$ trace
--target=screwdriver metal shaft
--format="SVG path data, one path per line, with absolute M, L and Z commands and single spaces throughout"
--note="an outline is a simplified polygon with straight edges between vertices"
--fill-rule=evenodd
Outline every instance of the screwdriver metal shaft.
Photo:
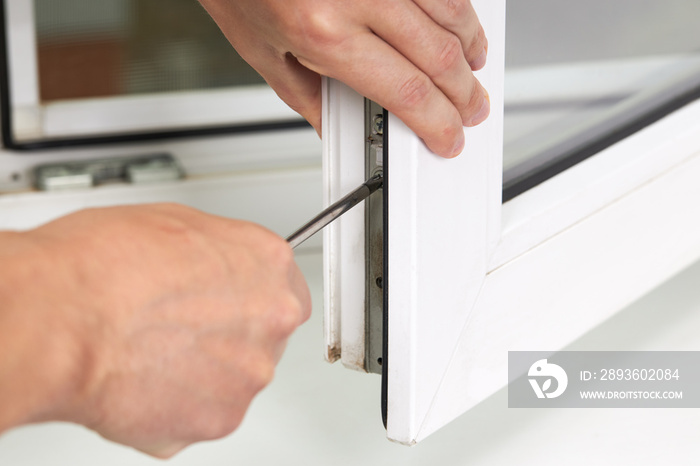
M 286 239 L 292 248 L 295 248 L 334 220 L 338 218 L 382 187 L 383 181 L 383 175 L 379 173 L 365 182 L 359 187 L 342 198 L 324 210 L 294 233 Z

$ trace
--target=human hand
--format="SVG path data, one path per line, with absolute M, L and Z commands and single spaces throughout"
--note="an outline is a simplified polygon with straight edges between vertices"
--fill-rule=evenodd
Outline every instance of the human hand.
M 160 457 L 169 457 L 193 442 L 221 437 L 236 429 L 255 394 L 269 383 L 291 332 L 310 316 L 309 291 L 286 242 L 273 233 L 250 223 L 214 217 L 176 204 L 86 210 L 70 215 L 30 232 L 18 234 L 19 243 L 0 259 L 6 265 L 14 265 L 12 278 L 0 285 L 0 300 L 8 297 L 9 311 L 0 305 L 0 326 L 16 330 L 11 335 L 26 335 L 10 349 L 22 363 L 13 377 L 17 399 L 35 401 L 20 423 L 53 420 L 77 422 L 93 429 L 105 437 Z M 0 378 L 8 372 L 0 356 Z
M 470 0 L 396 0 L 377 2 L 373 0 L 333 1 L 305 0 L 200 0 L 241 56 L 260 73 L 284 101 L 308 120 L 321 133 L 321 75 L 338 79 L 395 114 L 423 139 L 431 150 L 445 157 L 457 156 L 465 145 L 463 126 L 474 126 L 486 119 L 489 113 L 489 100 L 486 92 L 471 72 L 483 67 L 486 61 L 487 41 Z

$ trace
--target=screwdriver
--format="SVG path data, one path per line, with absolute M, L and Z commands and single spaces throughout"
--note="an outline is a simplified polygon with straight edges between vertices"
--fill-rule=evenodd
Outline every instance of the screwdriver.
M 383 176 L 381 172 L 366 181 L 356 189 L 345 196 L 327 208 L 287 238 L 288 242 L 292 248 L 295 248 L 333 221 L 338 218 L 382 187 L 383 183 Z

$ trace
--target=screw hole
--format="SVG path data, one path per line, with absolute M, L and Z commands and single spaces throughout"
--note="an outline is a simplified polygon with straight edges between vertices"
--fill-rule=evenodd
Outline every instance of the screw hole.
M 383 360 L 381 357 L 377 359 L 377 362 L 381 367 L 383 363 Z
M 383 281 L 382 277 L 378 277 L 376 280 L 376 284 L 380 289 L 383 288 Z

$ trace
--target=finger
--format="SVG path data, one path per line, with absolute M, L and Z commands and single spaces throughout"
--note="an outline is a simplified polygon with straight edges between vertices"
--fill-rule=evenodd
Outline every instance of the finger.
M 483 68 L 486 62 L 488 47 L 487 39 L 470 0 L 412 0 L 438 24 L 456 35 L 460 39 L 465 57 L 473 71 Z
M 375 19 L 370 21 L 370 26 L 376 34 L 387 42 L 425 73 L 446 96 L 459 111 L 464 126 L 472 126 L 485 119 L 483 107 L 488 104 L 485 92 L 473 75 L 464 55 L 461 42 L 459 38 L 436 23 L 417 6 L 412 2 L 408 2 L 404 5 L 400 2 L 388 2 Z M 388 23 L 389 17 L 393 17 L 396 23 Z
M 289 278 L 291 289 L 299 301 L 301 313 L 299 322 L 299 326 L 311 317 L 312 303 L 309 288 L 302 273 L 295 264 L 289 272 Z
M 281 56 L 269 51 L 267 55 L 262 54 L 249 62 L 261 75 L 283 101 L 291 108 L 307 120 L 316 130 L 320 137 L 321 131 L 321 108 L 322 104 L 321 91 L 321 78 L 319 74 L 301 65 L 296 58 L 290 53 Z
M 276 49 L 265 42 L 263 33 L 258 33 L 237 23 L 246 19 L 245 9 L 236 11 L 236 2 L 220 2 L 212 0 L 200 0 L 200 2 L 215 20 L 228 39 L 243 59 L 259 73 L 287 105 L 305 118 L 316 130 L 320 137 L 321 131 L 321 79 L 318 74 L 301 66 L 291 54 Z
M 298 57 L 301 64 L 317 72 L 342 81 L 363 95 L 379 104 L 397 116 L 419 136 L 433 152 L 444 157 L 454 157 L 460 153 L 464 145 L 464 135 L 461 115 L 457 109 L 429 77 L 387 43 L 368 31 L 354 34 L 354 40 L 348 43 L 344 53 L 321 56 L 315 60 L 302 56 Z

